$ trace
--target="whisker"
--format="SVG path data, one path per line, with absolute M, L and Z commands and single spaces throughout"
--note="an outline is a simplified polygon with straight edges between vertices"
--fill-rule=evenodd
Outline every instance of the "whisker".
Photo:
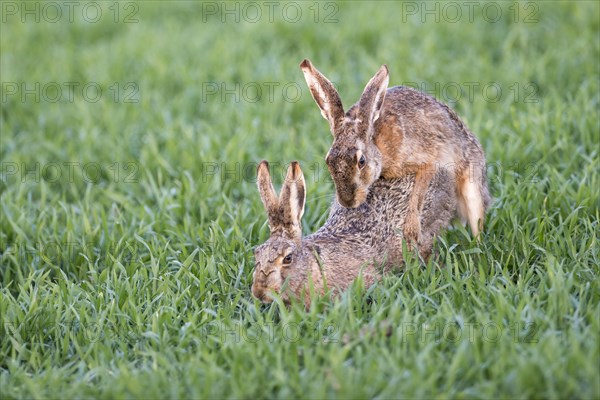
M 325 198 L 329 198 L 334 199 L 335 197 L 335 193 L 331 193 L 329 194 L 325 194 L 317 196 L 312 196 L 311 195 L 310 200 L 319 200 Z M 308 198 L 307 200 L 309 200 Z

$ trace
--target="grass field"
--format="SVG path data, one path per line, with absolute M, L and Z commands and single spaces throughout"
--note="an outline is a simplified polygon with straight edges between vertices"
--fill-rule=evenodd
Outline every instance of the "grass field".
M 355 2 L 238 3 L 175 1 L 72 3 L 2 2 L 0 79 L 2 83 L 0 214 L 0 398 L 600 398 L 600 249 L 599 108 L 600 5 L 591 1 L 463 3 Z M 270 159 L 278 184 L 290 160 L 299 160 L 306 176 L 308 193 L 303 233 L 313 232 L 324 222 L 334 189 L 323 161 L 332 139 L 306 87 L 298 63 L 308 57 L 337 85 L 346 108 L 357 99 L 365 83 L 384 62 L 390 67 L 391 85 L 409 84 L 431 92 L 456 109 L 480 140 L 486 152 L 493 204 L 481 244 L 472 242 L 463 228 L 444 232 L 438 245 L 445 268 L 409 262 L 406 269 L 365 290 L 357 284 L 337 300 L 319 299 L 309 311 L 300 306 L 263 306 L 251 297 L 252 248 L 268 238 L 268 225 L 254 182 L 256 162 Z

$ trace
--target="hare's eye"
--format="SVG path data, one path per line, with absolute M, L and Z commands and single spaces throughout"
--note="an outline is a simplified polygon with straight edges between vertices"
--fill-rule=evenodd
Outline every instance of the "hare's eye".
M 364 155 L 361 155 L 358 161 L 358 165 L 362 170 L 366 164 L 366 159 Z
M 291 264 L 292 260 L 292 256 L 293 255 L 289 254 L 285 257 L 284 256 L 283 263 L 284 265 L 288 265 Z

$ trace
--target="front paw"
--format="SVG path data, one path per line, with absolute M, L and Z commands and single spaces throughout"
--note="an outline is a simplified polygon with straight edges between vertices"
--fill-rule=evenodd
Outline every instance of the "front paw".
M 403 232 L 403 236 L 406 241 L 411 247 L 415 248 L 421 241 L 421 228 L 419 219 L 415 217 L 408 217 L 405 221 Z

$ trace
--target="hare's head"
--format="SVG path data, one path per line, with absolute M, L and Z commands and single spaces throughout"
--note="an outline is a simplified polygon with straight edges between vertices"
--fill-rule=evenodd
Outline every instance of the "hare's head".
M 302 279 L 301 275 L 305 273 L 304 269 L 297 266 L 303 263 L 301 218 L 304 210 L 305 198 L 305 183 L 303 174 L 298 163 L 294 161 L 290 164 L 279 197 L 275 191 L 270 177 L 268 161 L 263 161 L 258 165 L 257 174 L 257 182 L 262 202 L 267 212 L 270 231 L 270 237 L 266 242 L 255 249 L 255 269 L 253 275 L 252 294 L 261 301 L 268 303 L 273 301 L 271 294 L 274 292 L 281 295 L 284 301 L 289 300 L 289 292 L 283 289 L 284 284 L 291 286 L 292 291 Z
M 326 158 L 326 163 L 334 181 L 338 200 L 342 206 L 352 208 L 357 207 L 365 201 L 371 184 L 381 176 L 382 158 L 379 150 L 374 143 L 375 123 L 378 119 L 384 102 L 389 79 L 389 73 L 387 68 L 384 64 L 366 86 L 359 101 L 345 114 L 341 100 L 337 91 L 332 83 L 307 60 L 303 60 L 300 66 L 312 95 L 320 109 L 322 115 L 329 123 L 334 140 Z

